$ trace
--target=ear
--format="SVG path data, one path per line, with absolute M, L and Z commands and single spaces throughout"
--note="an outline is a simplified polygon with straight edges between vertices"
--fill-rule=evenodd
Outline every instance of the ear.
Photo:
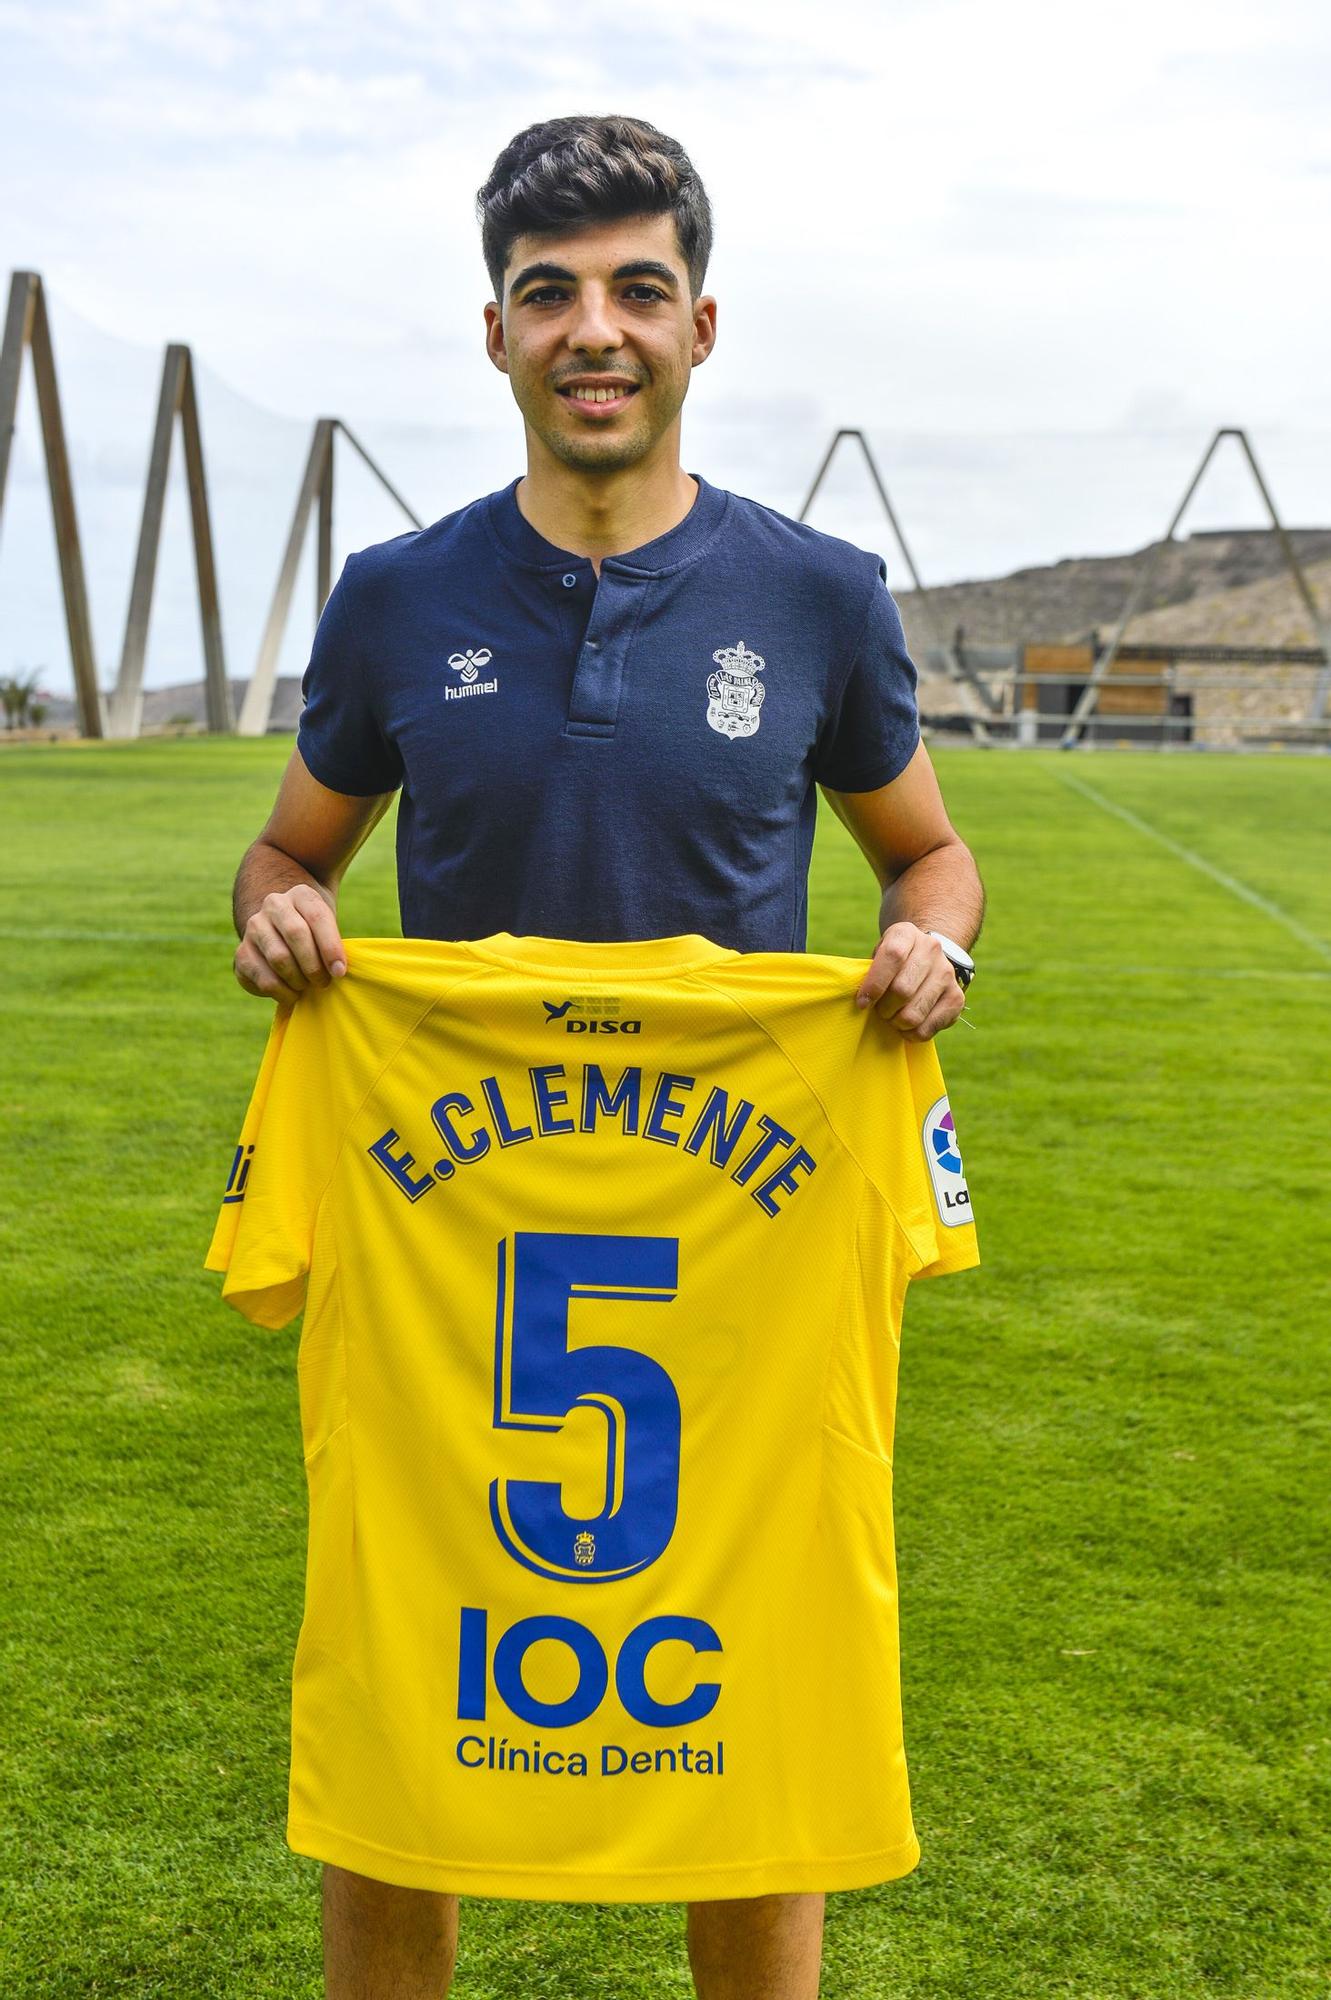
M 486 352 L 496 368 L 507 374 L 509 371 L 501 308 L 492 300 L 484 306 L 484 316 L 486 328 Z
M 693 339 L 691 366 L 696 367 L 708 357 L 715 344 L 717 303 L 712 295 L 700 295 L 693 307 Z

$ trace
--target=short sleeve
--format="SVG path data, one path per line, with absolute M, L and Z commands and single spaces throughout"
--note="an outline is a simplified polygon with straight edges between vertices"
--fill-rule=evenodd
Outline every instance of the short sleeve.
M 903 1036 L 876 1008 L 858 1010 L 851 998 L 865 967 L 858 961 L 828 961 L 845 965 L 846 1002 L 836 1033 L 825 1026 L 818 1049 L 804 1043 L 805 1073 L 821 1077 L 820 1091 L 834 1127 L 896 1221 L 906 1280 L 969 1269 L 980 1261 L 973 1206 L 936 1037 L 922 1043 Z
M 917 673 L 909 654 L 898 609 L 886 583 L 886 566 L 881 562 L 864 624 L 844 681 L 818 741 L 814 767 L 815 781 L 833 791 L 865 791 L 879 788 L 898 776 L 912 757 L 920 739 L 916 694 Z
M 310 995 L 275 1011 L 259 1070 L 232 1157 L 204 1269 L 224 1273 L 221 1298 L 253 1322 L 275 1330 L 284 1327 L 303 1307 L 318 1194 L 315 1181 L 321 1149 L 310 1129 L 310 1110 L 318 1116 L 319 1089 L 300 1093 L 300 1032 L 294 1026 Z
M 204 1268 L 225 1274 L 220 1297 L 257 1325 L 283 1328 L 306 1304 L 307 1284 L 313 1284 L 319 1218 L 355 1117 L 381 1076 L 440 996 L 430 986 L 404 979 L 398 969 L 405 941 L 346 938 L 347 974 L 275 1011 L 238 1140 L 231 1153 L 219 1209 Z
M 386 736 L 374 707 L 371 680 L 353 619 L 351 595 L 355 588 L 350 559 L 324 606 L 302 682 L 303 704 L 297 726 L 297 748 L 313 777 L 328 788 L 350 796 L 379 795 L 396 789 L 403 782 L 403 766 L 396 745 Z

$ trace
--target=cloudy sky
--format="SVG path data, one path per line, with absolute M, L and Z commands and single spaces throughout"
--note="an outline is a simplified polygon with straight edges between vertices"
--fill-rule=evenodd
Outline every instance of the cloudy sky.
M 66 394 L 85 479 L 123 423 L 141 474 L 162 343 L 186 339 L 224 395 L 290 421 L 294 439 L 319 412 L 339 413 L 372 436 L 471 434 L 417 505 L 431 515 L 520 470 L 515 412 L 480 346 L 487 284 L 471 201 L 495 154 L 516 128 L 548 114 L 615 109 L 646 117 L 682 139 L 710 189 L 718 230 L 708 286 L 719 298 L 719 346 L 694 383 L 688 414 L 699 468 L 717 475 L 750 491 L 794 512 L 816 443 L 837 423 L 869 427 L 889 457 L 927 459 L 915 515 L 937 579 L 1141 542 L 1159 531 L 1216 424 L 1250 426 L 1293 520 L 1331 520 L 1328 221 L 1331 204 L 1331 9 L 1299 0 L 1123 0 L 1101 10 L 1035 0 L 790 4 L 790 0 L 678 0 L 669 12 L 521 0 L 478 9 L 421 0 L 0 0 L 0 271 L 39 269 L 50 289 L 63 384 L 78 356 L 84 378 Z M 1032 479 L 1047 436 L 1051 463 L 1096 433 L 1108 436 L 1105 510 L 1068 521 L 1069 496 L 1094 483 L 1085 447 L 1043 497 L 1003 492 L 1003 452 Z M 116 395 L 116 352 L 144 357 L 142 408 Z M 1112 469 L 1126 449 L 1137 467 L 1150 439 L 1171 440 L 1149 477 Z M 401 526 L 362 515 L 343 522 L 351 547 Z M 110 636 L 122 617 L 128 571 L 96 612 Z M 1249 506 L 1237 476 L 1213 501 L 1224 519 Z M 0 619 L 16 617 L 10 559 L 0 562 Z M 1001 515 L 1020 523 L 1019 546 L 983 529 Z M 13 545 L 14 487 L 0 540 Z

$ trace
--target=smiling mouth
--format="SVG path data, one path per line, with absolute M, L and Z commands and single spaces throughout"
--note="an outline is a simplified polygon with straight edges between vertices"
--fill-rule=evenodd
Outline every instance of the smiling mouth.
M 582 408 L 593 409 L 626 402 L 638 389 L 640 385 L 626 379 L 621 383 L 617 383 L 613 386 L 599 386 L 591 387 L 575 385 L 557 390 L 561 398 Z

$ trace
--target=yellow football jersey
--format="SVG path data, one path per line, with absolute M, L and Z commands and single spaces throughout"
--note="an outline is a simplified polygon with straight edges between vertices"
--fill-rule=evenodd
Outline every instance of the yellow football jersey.
M 875 1885 L 916 1866 L 900 1703 L 892 1464 L 900 1324 L 908 1281 L 977 1264 L 976 1230 L 937 1053 L 853 1001 L 867 961 L 801 953 L 736 953 L 695 934 L 631 943 L 579 943 L 500 933 L 479 942 L 348 939 L 346 977 L 276 1012 L 207 1258 L 228 1303 L 261 1325 L 280 1329 L 304 1306 L 297 1364 L 309 1511 L 305 1607 L 294 1659 L 288 1842 L 294 1851 L 393 1883 L 486 1896 L 598 1901 L 699 1900 Z

